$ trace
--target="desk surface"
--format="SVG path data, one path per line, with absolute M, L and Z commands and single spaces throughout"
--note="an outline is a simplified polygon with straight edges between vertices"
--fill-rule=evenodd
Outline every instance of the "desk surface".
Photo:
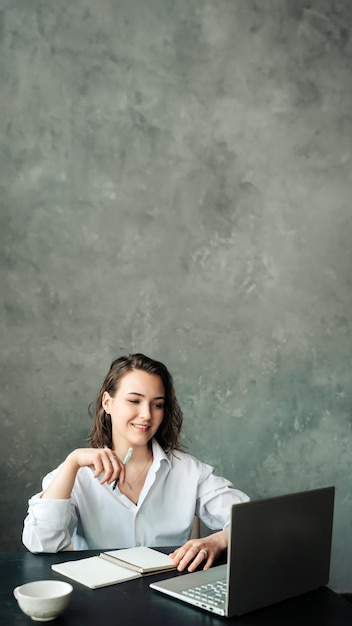
M 75 583 L 71 601 L 65 612 L 56 620 L 50 623 L 62 626 L 91 626 L 104 623 L 110 624 L 147 625 L 162 624 L 166 626 L 213 626 L 230 623 L 240 626 L 316 626 L 344 626 L 352 622 L 352 605 L 344 599 L 326 587 L 291 600 L 236 618 L 226 619 L 214 616 L 161 595 L 149 589 L 149 583 L 160 578 L 174 576 L 175 572 L 146 577 L 95 590 L 91 590 Z M 0 555 L 0 623 L 7 626 L 36 624 L 21 612 L 13 596 L 13 588 L 27 582 L 43 579 L 65 579 L 51 570 L 51 563 L 89 556 L 98 552 L 88 551 L 55 554 L 35 555 L 29 553 Z

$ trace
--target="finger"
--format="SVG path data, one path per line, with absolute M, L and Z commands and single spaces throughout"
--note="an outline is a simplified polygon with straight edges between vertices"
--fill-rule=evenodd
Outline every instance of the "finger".
M 186 546 L 182 546 L 180 547 L 175 549 L 169 556 L 172 558 L 180 560 L 183 557 L 186 552 L 188 548 Z
M 204 563 L 204 565 L 203 569 L 208 569 L 210 568 L 212 564 L 214 559 L 211 555 L 209 556 L 208 552 L 205 548 L 201 548 L 199 552 L 194 560 L 190 565 L 188 569 L 189 573 L 193 571 L 197 568 L 203 563 Z
M 124 485 L 126 472 L 125 471 L 125 467 L 123 463 L 121 463 L 120 468 L 119 477 L 119 481 L 122 486 Z
M 187 571 L 192 572 L 199 567 L 199 566 L 204 559 L 204 555 L 202 550 L 198 550 L 198 551 L 195 555 L 193 560 L 190 564 Z
M 175 565 L 177 566 L 185 555 L 188 549 L 187 544 L 185 545 L 180 547 L 176 549 L 171 553 L 169 555 L 172 560 L 173 560 Z
M 101 458 L 103 466 L 103 476 L 101 480 L 101 484 L 112 482 L 119 474 L 119 465 L 118 458 L 110 451 L 108 451 L 103 454 Z
M 96 456 L 98 457 L 93 458 L 90 466 L 94 472 L 94 477 L 96 478 L 100 476 L 104 471 L 104 466 L 103 461 L 100 457 Z
M 112 469 L 112 465 L 109 459 L 105 456 L 101 457 L 102 471 L 101 473 L 102 475 L 100 479 L 100 483 L 103 484 L 108 481 L 108 480 L 111 476 L 113 470 Z
M 115 482 L 118 478 L 120 481 L 121 477 L 121 468 L 123 468 L 123 465 L 119 458 L 114 454 L 110 455 L 109 454 L 109 459 L 111 466 L 111 471 L 110 477 L 105 481 L 109 484 Z
M 122 485 L 124 484 L 126 475 L 125 467 L 125 463 L 115 454 L 113 450 L 112 451 L 114 459 L 114 467 L 115 465 L 115 460 L 117 464 L 117 467 L 116 472 L 109 483 L 110 482 L 114 482 L 115 483 L 118 479 L 118 482 Z M 130 453 L 128 456 L 127 454 L 127 463 L 131 455 Z M 114 483 L 114 489 L 116 485 Z
M 188 566 L 190 562 L 196 559 L 197 559 L 199 552 L 199 548 L 197 545 L 193 544 L 189 546 L 186 545 L 184 554 L 181 557 L 179 561 L 178 568 L 177 566 L 178 571 L 182 571 Z

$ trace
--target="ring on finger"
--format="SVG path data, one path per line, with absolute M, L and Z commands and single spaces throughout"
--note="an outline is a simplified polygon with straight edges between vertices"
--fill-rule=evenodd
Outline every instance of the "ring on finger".
M 199 552 L 199 553 L 203 553 L 204 554 L 204 558 L 207 559 L 208 557 L 208 553 L 205 549 L 201 549 Z

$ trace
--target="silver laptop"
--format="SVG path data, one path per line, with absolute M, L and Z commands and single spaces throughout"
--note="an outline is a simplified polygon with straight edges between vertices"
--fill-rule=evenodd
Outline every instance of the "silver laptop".
M 334 487 L 323 488 L 241 503 L 232 507 L 227 564 L 188 574 L 179 574 L 175 577 L 149 584 L 152 589 L 215 614 L 229 617 L 249 612 L 327 585 L 329 578 L 334 502 Z

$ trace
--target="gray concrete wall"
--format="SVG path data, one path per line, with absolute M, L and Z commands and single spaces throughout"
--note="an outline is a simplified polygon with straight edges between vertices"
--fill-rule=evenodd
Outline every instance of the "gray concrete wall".
M 352 246 L 351 178 L 352 78 L 351 3 L 334 0 L 128 0 L 0 0 L 1 341 L 0 550 L 18 550 L 27 497 L 39 490 L 41 477 L 84 441 L 90 422 L 85 408 L 95 395 L 113 357 L 138 350 L 168 363 L 184 410 L 189 451 L 211 464 L 255 498 L 335 483 L 337 492 L 331 583 L 336 590 L 351 591 L 352 570 L 351 415 Z

